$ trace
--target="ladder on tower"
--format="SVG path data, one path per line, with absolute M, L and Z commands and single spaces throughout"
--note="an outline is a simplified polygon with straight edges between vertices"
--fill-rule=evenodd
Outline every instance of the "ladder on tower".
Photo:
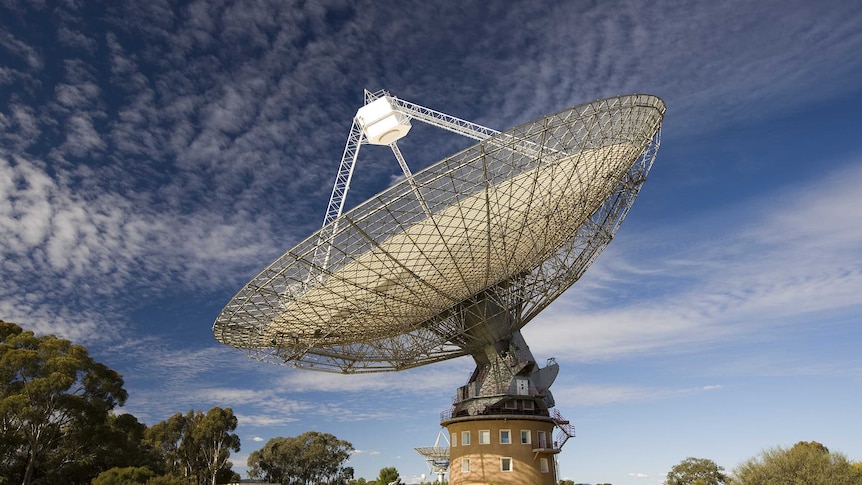
M 555 448 L 561 449 L 568 439 L 575 437 L 575 427 L 566 419 L 562 415 L 559 410 L 555 408 L 553 411 L 553 416 L 554 422 L 558 430 L 555 440 Z

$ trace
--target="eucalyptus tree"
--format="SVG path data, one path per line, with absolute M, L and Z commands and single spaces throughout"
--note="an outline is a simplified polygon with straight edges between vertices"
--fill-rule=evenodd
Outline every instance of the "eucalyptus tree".
M 249 475 L 273 483 L 291 484 L 296 483 L 307 484 L 343 482 L 352 470 L 343 466 L 353 451 L 352 443 L 336 438 L 333 434 L 308 431 L 297 437 L 278 437 L 270 439 L 263 448 L 251 453 L 248 459 Z
M 378 485 L 388 485 L 391 483 L 400 483 L 400 475 L 395 467 L 383 467 L 379 472 L 378 477 L 376 481 Z
M 2 453 L 1 471 L 4 476 L 19 480 L 24 485 L 29 485 L 51 459 L 56 464 L 64 465 L 68 460 L 56 457 L 63 443 L 86 443 L 91 429 L 103 426 L 113 408 L 124 403 L 127 397 L 120 374 L 93 360 L 84 347 L 52 335 L 37 336 L 31 331 L 26 331 L 16 324 L 0 321 L 0 446 Z
M 843 454 L 831 451 L 821 443 L 800 441 L 788 449 L 778 447 L 763 451 L 758 456 L 748 459 L 736 467 L 732 484 L 737 485 L 784 485 L 793 484 L 816 485 L 862 485 L 862 474 L 855 470 L 853 465 Z
M 665 485 L 722 485 L 728 482 L 728 477 L 724 473 L 724 468 L 718 465 L 713 461 L 708 459 L 689 457 L 673 467 L 667 475 Z
M 230 474 L 231 463 L 228 459 L 231 452 L 240 450 L 240 439 L 234 432 L 237 426 L 237 419 L 230 408 L 214 407 L 207 412 L 190 410 L 184 415 L 178 412 L 166 420 L 155 424 L 146 430 L 145 437 L 146 441 L 158 450 L 162 457 L 166 469 L 171 475 L 183 477 L 193 483 L 200 485 L 208 484 L 213 485 L 217 482 L 218 477 Z
M 191 432 L 200 452 L 203 468 L 210 485 L 216 485 L 217 478 L 225 467 L 230 468 L 229 456 L 231 451 L 238 452 L 240 448 L 240 439 L 237 434 L 233 433 L 237 427 L 238 421 L 234 415 L 231 408 L 214 407 L 201 417 Z

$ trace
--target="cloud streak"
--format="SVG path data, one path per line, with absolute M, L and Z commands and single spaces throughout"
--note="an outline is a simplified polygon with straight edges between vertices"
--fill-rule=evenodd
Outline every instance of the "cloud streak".
M 856 184 L 862 183 L 862 171 L 857 163 L 805 185 L 718 213 L 685 221 L 675 227 L 664 227 L 646 234 L 631 234 L 615 243 L 612 257 L 603 257 L 588 274 L 584 287 L 576 285 L 526 330 L 532 345 L 547 354 L 572 355 L 577 360 L 598 360 L 669 351 L 690 351 L 700 346 L 742 338 L 751 339 L 784 327 L 807 326 L 820 315 L 862 304 L 858 291 L 862 284 L 862 247 L 862 214 L 835 210 L 840 207 L 854 207 L 862 203 Z M 686 234 L 702 234 L 702 227 L 731 228 L 705 237 L 692 238 Z M 637 287 L 627 286 L 626 281 L 636 281 Z M 650 281 L 660 282 L 660 286 L 651 286 Z
M 579 407 L 606 406 L 612 404 L 632 402 L 646 402 L 678 398 L 704 392 L 716 392 L 722 389 L 722 385 L 706 385 L 698 387 L 673 389 L 642 386 L 623 385 L 587 384 L 568 385 L 564 384 L 553 389 L 555 399 L 566 403 L 570 406 Z

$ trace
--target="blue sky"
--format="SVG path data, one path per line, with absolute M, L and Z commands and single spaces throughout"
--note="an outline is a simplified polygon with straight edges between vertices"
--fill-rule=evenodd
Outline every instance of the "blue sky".
M 398 97 L 501 130 L 584 101 L 635 92 L 659 95 L 668 105 L 660 152 L 642 193 L 612 244 L 580 281 L 523 330 L 537 360 L 555 356 L 562 368 L 553 390 L 560 410 L 579 430 L 560 455 L 561 478 L 626 485 L 658 485 L 672 466 L 688 456 L 710 458 L 729 470 L 765 448 L 813 439 L 862 461 L 858 409 L 862 403 L 862 44 L 862 3 L 842 1 L 610 2 L 349 2 L 59 2 L 6 0 L 0 8 L 0 318 L 86 344 L 97 359 L 124 374 L 130 397 L 124 409 L 150 425 L 180 411 L 230 405 L 238 415 L 242 451 L 233 457 L 236 469 L 269 438 L 318 429 L 353 442 L 356 475 L 372 479 L 383 466 L 396 466 L 406 479 L 431 474 L 413 448 L 434 444 L 442 412 L 474 366 L 467 358 L 395 374 L 344 376 L 300 371 L 259 363 L 213 340 L 210 326 L 220 310 L 245 281 L 320 226 L 349 128 L 365 89 L 387 89 Z M 388 186 L 401 171 L 389 152 L 368 147 L 361 153 L 347 205 L 352 206 Z M 455 135 L 417 125 L 400 145 L 414 172 L 467 143 Z

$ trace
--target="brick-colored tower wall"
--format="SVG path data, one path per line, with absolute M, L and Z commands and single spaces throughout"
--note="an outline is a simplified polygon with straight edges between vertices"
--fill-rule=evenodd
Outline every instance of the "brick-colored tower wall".
M 554 447 L 553 440 L 554 423 L 548 418 L 526 419 L 515 419 L 499 417 L 482 417 L 464 420 L 455 420 L 444 423 L 450 434 L 450 456 L 449 485 L 554 485 L 556 477 L 554 455 L 550 450 Z M 508 430 L 509 443 L 501 443 L 501 430 Z M 503 471 L 503 458 L 510 458 L 510 471 Z M 481 431 L 487 431 L 488 443 L 480 443 L 480 435 Z M 529 433 L 529 443 L 522 443 L 522 431 Z M 471 442 L 464 445 L 463 432 L 469 432 Z M 545 442 L 540 443 L 540 431 L 544 432 Z M 469 460 L 469 465 L 465 465 L 465 460 Z M 537 453 L 536 449 L 546 450 Z M 547 471 L 543 471 L 543 463 Z

